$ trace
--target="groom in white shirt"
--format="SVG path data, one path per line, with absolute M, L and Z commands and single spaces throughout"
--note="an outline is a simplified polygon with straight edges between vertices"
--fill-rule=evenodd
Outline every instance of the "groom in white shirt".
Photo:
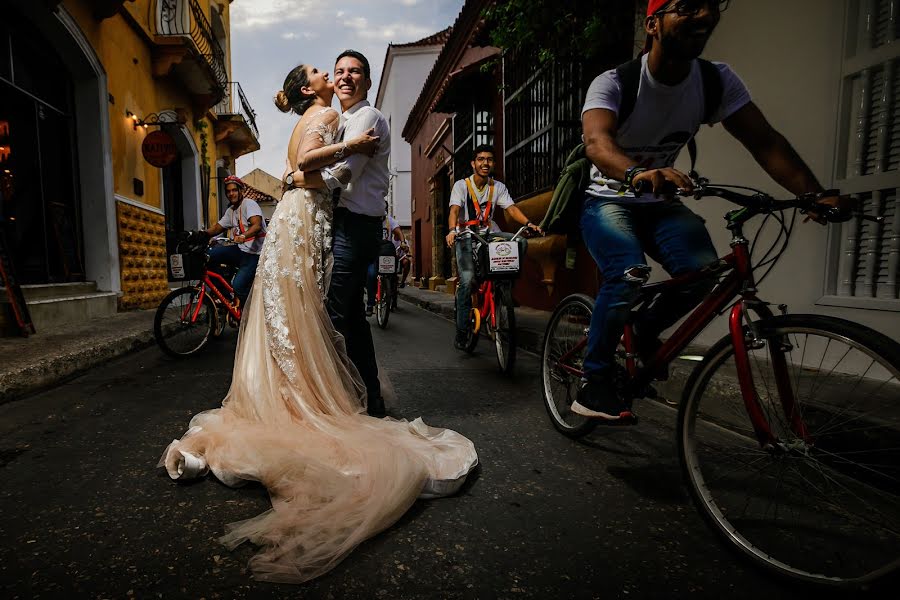
M 368 413 L 373 416 L 385 416 L 385 407 L 381 395 L 374 349 L 370 328 L 365 316 L 364 294 L 368 267 L 378 255 L 389 177 L 388 162 L 390 147 L 390 131 L 386 118 L 365 99 L 371 84 L 369 62 L 362 54 L 353 50 L 346 50 L 338 56 L 334 71 L 334 86 L 342 111 L 339 130 L 340 139 L 351 139 L 374 128 L 374 135 L 379 137 L 378 151 L 372 156 L 354 154 L 321 171 L 322 177 L 328 189 L 341 194 L 334 213 L 333 238 L 334 264 L 327 299 L 327 308 L 334 327 L 345 336 L 348 354 L 365 382 L 368 399 Z

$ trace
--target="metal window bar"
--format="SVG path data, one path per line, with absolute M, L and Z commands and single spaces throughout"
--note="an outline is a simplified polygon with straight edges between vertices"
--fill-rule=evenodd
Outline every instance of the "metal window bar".
M 215 114 L 220 115 L 240 115 L 251 128 L 258 140 L 259 136 L 258 127 L 256 121 L 256 115 L 245 95 L 239 82 L 228 82 L 226 89 L 225 96 L 214 109 Z

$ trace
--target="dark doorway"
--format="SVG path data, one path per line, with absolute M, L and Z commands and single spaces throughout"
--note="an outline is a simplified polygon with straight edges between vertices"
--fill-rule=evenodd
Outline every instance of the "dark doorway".
M 414 226 L 414 277 L 418 278 L 422 278 L 422 246 L 421 223 L 421 219 L 416 219 Z
M 448 169 L 444 168 L 435 175 L 437 187 L 437 203 L 434 213 L 433 225 L 440 234 L 435 237 L 440 242 L 438 246 L 441 250 L 441 259 L 439 265 L 442 272 L 436 275 L 446 278 L 452 277 L 453 251 L 449 250 L 444 242 L 449 231 L 448 224 L 449 205 L 451 186 L 450 176 Z
M 0 10 L 0 222 L 11 249 L 11 261 L 22 284 L 41 284 L 84 280 L 83 245 L 74 149 L 75 127 L 72 111 L 73 85 L 65 67 L 46 41 L 20 17 Z
M 178 233 L 185 231 L 183 187 L 182 158 L 180 152 L 171 164 L 161 169 L 162 188 L 165 217 L 165 233 L 167 252 L 169 256 L 177 252 Z M 177 132 L 169 132 L 177 135 Z

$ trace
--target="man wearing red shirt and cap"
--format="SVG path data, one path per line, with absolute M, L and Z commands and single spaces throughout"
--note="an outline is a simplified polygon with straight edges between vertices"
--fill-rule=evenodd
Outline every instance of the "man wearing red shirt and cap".
M 703 124 L 722 123 L 775 181 L 796 195 L 824 192 L 822 186 L 788 141 L 769 124 L 736 74 L 726 64 L 697 61 L 729 0 L 650 0 L 644 26 L 648 38 L 640 63 L 631 63 L 633 78 L 626 86 L 625 65 L 597 76 L 587 92 L 582 114 L 585 151 L 593 166 L 580 221 L 583 238 L 604 278 L 595 303 L 584 365 L 585 383 L 571 409 L 578 414 L 624 424 L 635 422 L 630 409 L 617 394 L 614 382 L 614 353 L 630 311 L 650 273 L 644 249 L 673 276 L 709 265 L 718 257 L 702 219 L 675 198 L 665 196 L 663 190 L 673 185 L 687 191 L 694 189 L 690 177 L 674 168 L 676 156 Z M 682 289 L 660 298 L 635 322 L 638 355 L 649 357 L 658 346 L 660 333 L 688 312 L 711 290 L 711 282 L 701 282 L 689 290 Z M 819 201 L 829 206 L 846 200 L 832 195 Z M 649 192 L 636 196 L 633 188 L 641 187 Z M 619 123 L 620 107 L 625 115 Z M 715 88 L 721 96 L 709 94 Z

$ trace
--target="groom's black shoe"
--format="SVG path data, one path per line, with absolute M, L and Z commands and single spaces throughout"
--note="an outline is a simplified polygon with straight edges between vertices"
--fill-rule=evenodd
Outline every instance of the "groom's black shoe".
M 380 396 L 375 399 L 369 399 L 367 407 L 367 415 L 377 418 L 382 418 L 386 416 L 386 411 L 383 397 Z

